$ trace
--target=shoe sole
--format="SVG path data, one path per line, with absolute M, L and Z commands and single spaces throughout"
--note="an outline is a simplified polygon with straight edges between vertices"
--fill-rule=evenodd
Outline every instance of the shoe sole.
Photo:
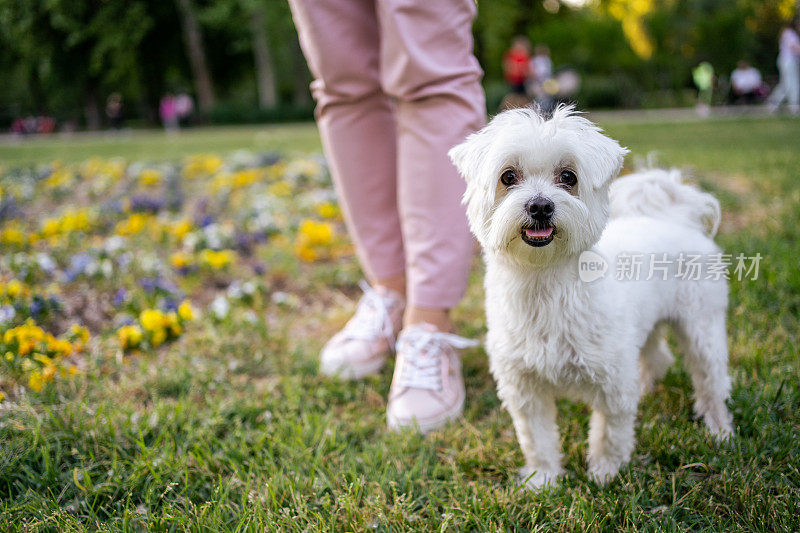
M 337 377 L 341 379 L 352 380 L 357 380 L 372 375 L 378 375 L 386 362 L 387 355 L 382 358 L 361 365 L 328 363 L 323 359 L 320 360 L 320 373 L 329 377 Z
M 451 422 L 461 418 L 464 409 L 465 401 L 465 396 L 462 396 L 459 402 L 451 409 L 438 417 L 421 421 L 416 418 L 409 420 L 401 420 L 391 415 L 391 413 L 387 413 L 387 425 L 390 430 L 395 431 L 401 431 L 407 429 L 417 429 L 420 433 L 425 434 L 442 427 Z

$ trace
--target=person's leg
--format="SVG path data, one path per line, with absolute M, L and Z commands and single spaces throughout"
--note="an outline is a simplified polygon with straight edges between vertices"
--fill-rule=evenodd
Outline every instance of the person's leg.
M 800 109 L 800 60 L 795 58 L 787 62 L 787 85 L 786 89 L 788 94 L 788 103 L 790 112 L 797 114 Z
M 402 325 L 405 285 L 405 260 L 401 228 L 397 205 L 396 150 L 397 139 L 394 102 L 382 90 L 379 78 L 379 29 L 374 0 L 289 0 L 303 50 L 315 79 L 311 87 L 317 104 L 316 116 L 323 145 L 348 229 L 363 269 L 373 287 L 363 286 L 365 293 L 348 323 L 326 343 L 320 354 L 320 370 L 323 374 L 355 379 L 378 372 L 394 349 L 396 335 Z
M 427 322 L 446 332 L 451 326 L 446 312 L 458 303 L 464 293 L 474 250 L 474 240 L 470 233 L 461 199 L 466 185 L 447 156 L 447 151 L 485 123 L 485 101 L 480 81 L 482 72 L 472 52 L 471 24 L 477 12 L 474 0 L 407 1 L 392 0 L 379 3 L 378 13 L 381 30 L 381 77 L 384 90 L 397 99 L 399 205 L 405 245 L 408 301 L 406 325 Z
M 397 203 L 396 152 L 396 126 L 393 101 L 382 90 L 379 77 L 379 31 L 374 0 L 328 0 L 321 2 L 306 0 L 290 0 L 290 5 L 302 48 L 315 79 L 310 87 L 317 103 L 316 116 L 322 141 L 349 233 L 354 243 L 363 270 L 373 285 L 383 285 L 395 290 L 404 286 L 405 262 Z
M 464 295 L 475 244 L 460 200 L 466 185 L 447 156 L 448 150 L 482 126 L 485 120 L 485 103 L 480 81 L 482 72 L 472 53 L 471 25 L 477 10 L 473 0 L 385 0 L 378 3 L 381 32 L 381 77 L 384 90 L 397 99 L 398 143 L 398 194 L 406 257 L 408 307 L 397 343 L 397 357 L 387 409 L 387 423 L 393 429 L 416 427 L 423 431 L 434 429 L 462 414 L 465 395 L 459 350 L 470 345 L 470 341 L 448 333 L 452 328 L 448 313 Z

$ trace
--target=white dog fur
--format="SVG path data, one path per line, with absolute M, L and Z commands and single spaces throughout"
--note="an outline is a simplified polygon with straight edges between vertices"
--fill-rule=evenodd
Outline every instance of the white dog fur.
M 467 183 L 464 199 L 471 229 L 483 247 L 486 266 L 485 286 L 488 329 L 486 344 L 500 399 L 511 415 L 526 462 L 520 473 L 528 488 L 539 489 L 562 474 L 561 446 L 556 420 L 556 398 L 564 396 L 588 403 L 592 408 L 589 436 L 588 470 L 590 477 L 600 484 L 609 481 L 630 459 L 634 445 L 634 424 L 640 395 L 665 374 L 674 360 L 663 337 L 666 323 L 676 331 L 695 390 L 695 409 L 713 435 L 722 441 L 732 435 L 732 418 L 725 404 L 730 392 L 726 330 L 727 282 L 723 279 L 706 279 L 706 273 L 721 266 L 720 250 L 712 240 L 721 216 L 717 199 L 683 182 L 679 172 L 654 169 L 615 180 L 628 151 L 568 106 L 558 108 L 548 120 L 530 108 L 501 112 L 485 127 L 448 153 Z M 583 282 L 579 275 L 579 256 L 588 249 L 605 258 L 611 269 L 620 253 L 644 254 L 640 280 L 622 280 L 611 271 L 595 281 Z M 678 258 L 684 253 L 703 254 L 705 270 L 700 280 L 675 279 Z M 669 272 L 648 278 L 650 253 L 670 258 Z M 552 209 L 551 218 L 542 222 L 548 204 Z M 523 233 L 537 245 L 528 244 L 522 237 Z

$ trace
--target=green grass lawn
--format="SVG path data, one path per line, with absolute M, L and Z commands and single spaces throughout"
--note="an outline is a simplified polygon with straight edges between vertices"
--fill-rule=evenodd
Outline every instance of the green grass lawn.
M 353 308 L 359 271 L 352 260 L 281 267 L 283 275 L 266 274 L 267 283 L 299 296 L 291 305 L 259 304 L 258 320 L 200 321 L 173 343 L 123 360 L 120 353 L 97 354 L 91 373 L 38 395 L 23 395 L 13 402 L 0 403 L 0 530 L 259 530 L 548 530 L 800 531 L 800 364 L 798 357 L 800 314 L 800 120 L 769 118 L 662 124 L 611 122 L 607 131 L 632 150 L 628 164 L 655 151 L 661 164 L 691 169 L 696 180 L 722 201 L 724 218 L 717 242 L 729 253 L 764 256 L 757 281 L 731 281 L 729 333 L 736 439 L 719 448 L 693 417 L 690 380 L 678 364 L 641 404 L 633 460 L 612 483 L 602 489 L 586 479 L 585 464 L 588 411 L 585 406 L 563 401 L 559 420 L 568 475 L 550 492 L 532 493 L 517 488 L 514 477 L 523 460 L 509 416 L 500 406 L 483 349 L 467 350 L 464 359 L 468 402 L 463 422 L 426 436 L 386 431 L 385 409 L 392 364 L 380 376 L 349 384 L 317 375 L 317 351 Z M 134 133 L 130 138 L 54 140 L 0 146 L 0 163 L 9 166 L 59 158 L 77 162 L 94 155 L 158 159 L 198 152 L 224 152 L 239 149 L 307 152 L 320 146 L 313 125 L 196 130 L 168 139 L 161 133 Z M 477 260 L 468 294 L 455 313 L 459 334 L 479 338 L 485 334 L 480 266 Z
M 119 133 L 104 132 L 75 134 L 71 136 L 58 136 L 0 142 L 0 165 L 27 165 L 56 160 L 75 162 L 97 156 L 104 157 L 124 157 L 131 160 L 142 159 L 152 160 L 169 159 L 195 153 L 223 153 L 238 150 L 252 150 L 257 151 L 278 150 L 284 153 L 300 153 L 320 150 L 319 139 L 312 123 L 266 126 L 217 127 L 186 129 L 171 136 L 160 130 L 132 130 Z

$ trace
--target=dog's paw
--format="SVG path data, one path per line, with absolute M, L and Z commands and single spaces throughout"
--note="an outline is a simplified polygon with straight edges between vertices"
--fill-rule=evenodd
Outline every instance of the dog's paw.
M 725 443 L 734 437 L 732 416 L 729 410 L 723 406 L 715 410 L 707 412 L 703 415 L 703 420 L 709 432 L 718 443 Z
M 546 471 L 533 467 L 527 466 L 520 469 L 518 475 L 518 484 L 532 491 L 541 491 L 546 489 L 555 487 L 558 478 L 563 472 L 559 470 L 555 471 Z
M 607 458 L 590 461 L 588 472 L 589 478 L 599 486 L 604 486 L 616 477 L 622 465 L 621 461 L 614 460 Z
M 711 420 L 706 419 L 706 425 L 710 433 L 714 438 L 717 443 L 723 444 L 729 442 L 734 436 L 732 422 L 728 420 L 716 421 L 718 420 Z

